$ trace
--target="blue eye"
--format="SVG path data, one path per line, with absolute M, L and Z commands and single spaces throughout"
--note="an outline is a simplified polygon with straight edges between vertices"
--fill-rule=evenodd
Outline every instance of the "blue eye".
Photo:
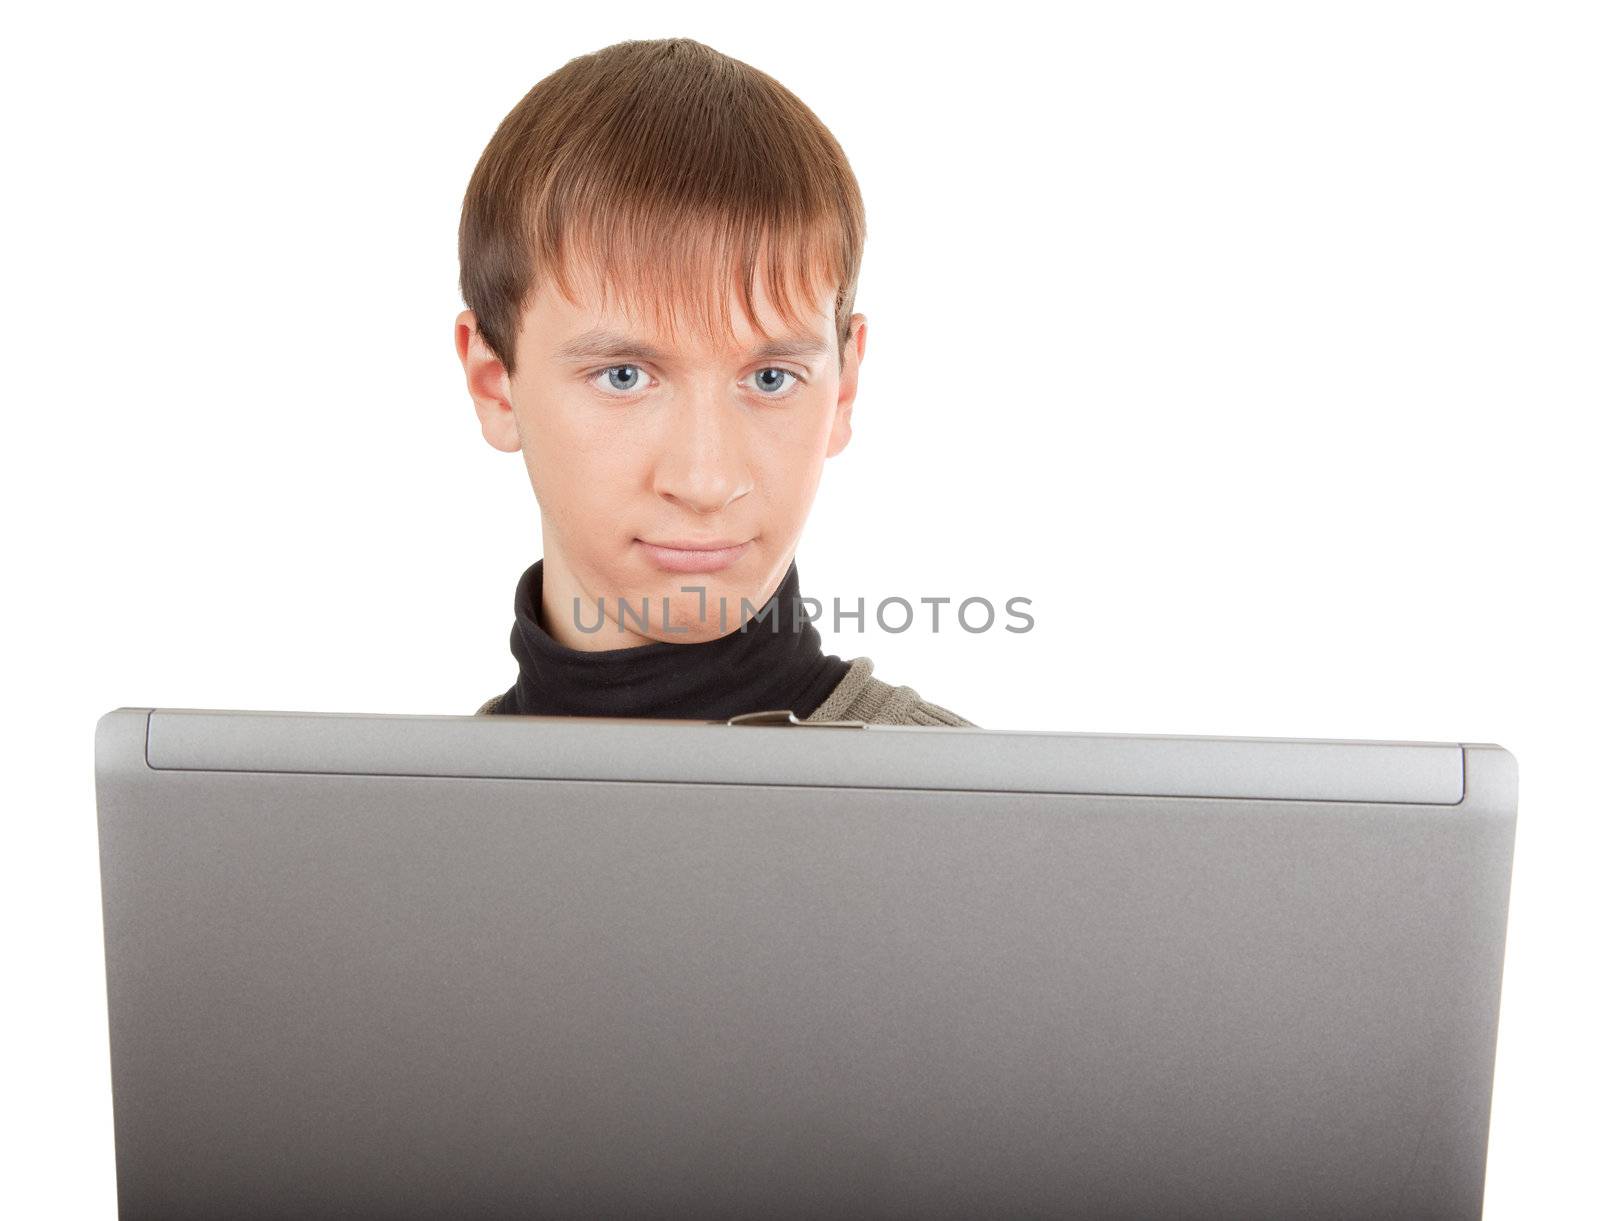
M 784 377 L 791 378 L 797 383 L 803 379 L 789 370 L 773 367 L 756 371 L 755 376 L 758 386 L 763 388 L 762 397 L 787 397 L 783 394 L 769 394 L 764 391 L 773 386 L 772 381 L 768 380 L 766 375 L 777 375 L 780 379 Z M 785 390 L 780 381 L 776 389 Z
M 638 366 L 630 365 L 616 365 L 601 371 L 606 374 L 607 382 L 612 388 L 626 393 L 637 389 L 641 379 Z M 618 380 L 617 375 L 619 371 L 632 371 L 632 376 Z

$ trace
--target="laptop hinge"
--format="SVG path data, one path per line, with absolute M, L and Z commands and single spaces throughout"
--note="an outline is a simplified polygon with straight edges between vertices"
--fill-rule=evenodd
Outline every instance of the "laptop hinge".
M 798 719 L 792 710 L 779 709 L 760 711 L 736 715 L 727 719 L 727 725 L 758 725 L 816 727 L 835 727 L 866 728 L 866 722 L 845 720 L 810 721 Z

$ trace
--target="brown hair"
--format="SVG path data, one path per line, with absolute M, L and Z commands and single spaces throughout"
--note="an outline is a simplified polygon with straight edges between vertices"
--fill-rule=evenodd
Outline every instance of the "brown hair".
M 476 165 L 464 198 L 459 234 L 460 289 L 486 343 L 512 373 L 521 314 L 540 278 L 547 275 L 573 304 L 572 259 L 595 269 L 607 300 L 616 291 L 633 313 L 644 312 L 675 335 L 680 300 L 696 307 L 703 332 L 732 331 L 724 287 L 736 283 L 743 308 L 759 332 L 751 295 L 758 268 L 773 306 L 788 325 L 797 325 L 791 286 L 808 302 L 836 283 L 835 320 L 842 361 L 866 233 L 858 183 L 838 142 L 810 109 L 774 78 L 691 38 L 623 41 L 571 60 L 536 84 L 500 123 Z

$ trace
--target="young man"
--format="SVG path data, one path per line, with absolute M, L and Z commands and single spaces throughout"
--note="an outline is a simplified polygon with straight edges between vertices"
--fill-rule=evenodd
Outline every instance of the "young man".
M 802 719 L 941 726 L 973 723 L 873 675 L 871 659 L 828 656 L 801 605 L 795 551 L 827 458 L 845 448 L 866 334 L 865 317 L 852 311 L 866 227 L 858 186 L 840 146 L 812 112 L 773 78 L 691 39 L 623 42 L 572 60 L 536 85 L 503 120 L 479 161 L 465 196 L 459 238 L 464 311 L 456 318 L 455 342 L 485 439 L 500 451 L 521 452 L 541 511 L 543 557 L 520 577 L 510 646 L 520 668 L 515 685 L 478 708 L 478 713 L 718 718 L 786 708 Z

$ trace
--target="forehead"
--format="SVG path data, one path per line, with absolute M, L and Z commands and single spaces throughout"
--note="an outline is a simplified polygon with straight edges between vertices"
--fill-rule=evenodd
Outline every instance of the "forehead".
M 552 276 L 541 277 L 524 313 L 519 341 L 563 360 L 628 354 L 664 359 L 673 352 L 715 355 L 818 356 L 834 347 L 836 285 L 819 285 L 810 293 L 792 277 L 787 284 L 787 317 L 772 293 L 765 275 L 758 271 L 751 284 L 749 311 L 733 282 L 717 292 L 706 286 L 674 285 L 666 291 L 648 291 L 634 282 L 606 283 L 586 264 L 569 269 L 570 298 Z

